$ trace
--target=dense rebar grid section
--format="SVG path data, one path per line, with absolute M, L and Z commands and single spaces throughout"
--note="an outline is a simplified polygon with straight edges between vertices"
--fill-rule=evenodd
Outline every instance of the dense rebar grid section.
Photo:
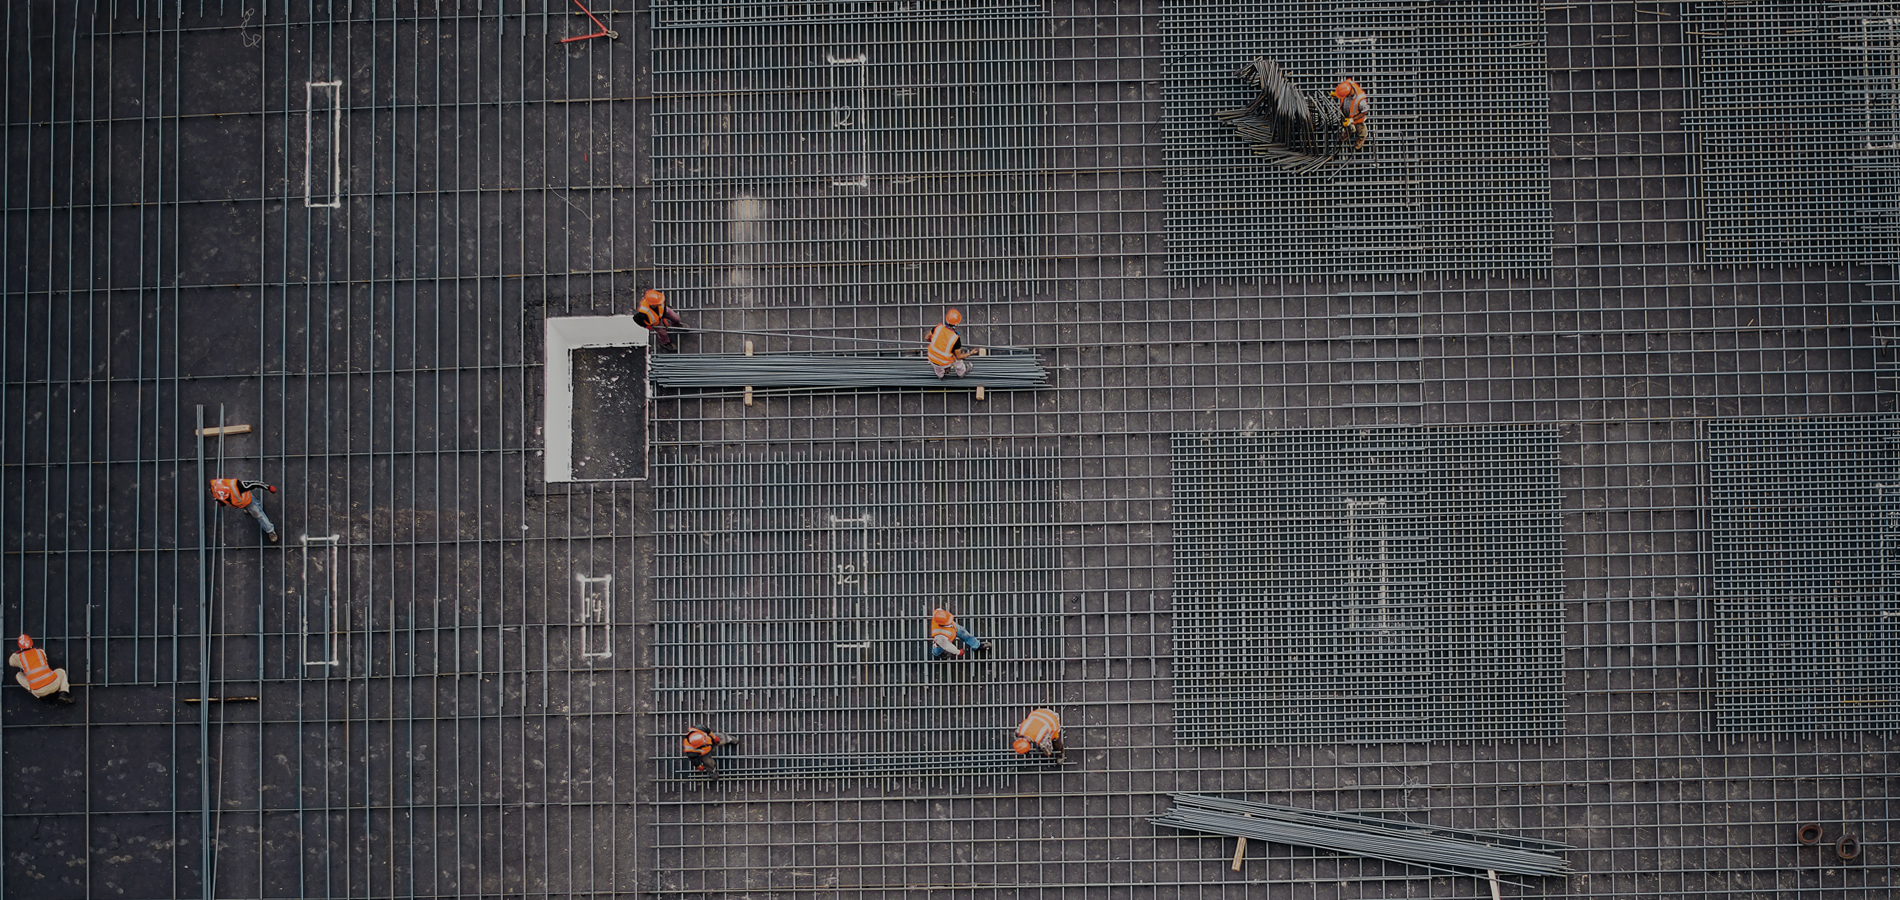
M 1822 2 L 1686 3 L 1684 11 L 1697 54 L 1693 108 L 1683 111 L 1682 127 L 1696 138 L 1702 255 L 1713 263 L 1892 262 L 1900 250 L 1900 3 L 1826 0 Z
M 1177 739 L 1190 744 L 1375 742 L 1554 736 L 1562 731 L 1562 596 L 1556 429 L 1528 428 L 1340 430 L 1248 434 L 1182 434 L 1174 437 L 1174 714 Z
M 1857 731 L 1894 732 L 1900 720 L 1900 423 L 1889 415 L 1795 419 L 1726 419 L 1707 422 L 1716 655 L 1715 721 L 1722 731 L 1745 734 L 1839 734 Z
M 1355 276 L 1480 271 L 1538 275 L 1551 261 L 1548 106 L 1542 7 L 1528 2 L 1483 5 L 1275 0 L 1217 4 L 1164 0 L 1162 10 L 1168 273 L 1178 279 L 1263 276 Z M 1322 170 L 1287 169 L 1255 156 L 1214 117 L 1254 99 L 1232 73 L 1258 55 L 1275 60 L 1298 89 L 1322 94 L 1342 77 L 1356 78 L 1373 97 L 1372 142 Z
M 1047 249 L 1043 216 L 1051 134 L 1042 74 L 1044 14 L 1039 2 L 1009 3 L 657 4 L 654 13 L 654 258 L 680 307 L 736 312 L 728 328 L 757 332 L 815 328 L 823 334 L 886 321 L 867 307 L 998 301 L 1039 291 Z
M 1008 749 L 1013 729 L 1033 707 L 1059 706 L 1061 607 L 1053 460 L 1046 455 L 958 456 L 935 455 L 670 459 L 657 468 L 655 590 L 656 731 L 650 741 L 661 780 L 688 776 L 678 740 L 694 724 L 742 737 L 742 745 L 716 756 L 720 778 L 856 777 L 897 773 L 954 775 L 1043 765 Z M 933 660 L 928 632 L 931 612 L 944 607 L 983 644 L 981 652 Z
M 632 832 L 632 501 L 624 487 L 543 494 L 533 406 L 542 312 L 606 311 L 633 286 L 612 274 L 615 248 L 630 245 L 634 122 L 628 44 L 558 45 L 566 16 L 451 4 L 18 3 L 0 12 L 8 53 L 0 247 L 0 504 L 4 625 L 44 637 L 79 688 L 79 707 L 45 709 L 10 684 L 0 698 L 5 746 L 0 896 L 45 898 L 621 897 L 635 888 L 622 848 Z M 261 496 L 283 542 L 266 544 L 250 517 L 207 504 L 206 477 L 260 478 L 281 488 Z M 200 425 L 249 429 L 201 439 Z

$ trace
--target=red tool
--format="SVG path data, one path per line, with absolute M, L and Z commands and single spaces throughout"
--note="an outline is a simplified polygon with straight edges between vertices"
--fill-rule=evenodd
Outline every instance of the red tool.
M 606 37 L 610 39 L 617 39 L 618 33 L 609 29 L 582 4 L 581 0 L 574 0 L 576 6 L 591 19 L 599 30 L 593 33 L 562 39 L 560 43 L 566 43 L 600 37 Z

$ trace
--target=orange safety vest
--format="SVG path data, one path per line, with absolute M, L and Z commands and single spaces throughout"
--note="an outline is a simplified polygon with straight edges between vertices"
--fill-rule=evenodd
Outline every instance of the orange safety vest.
M 211 489 L 214 500 L 226 505 L 241 509 L 249 506 L 252 501 L 252 493 L 240 489 L 238 479 L 232 478 L 218 478 L 210 480 Z
M 1019 726 L 1017 735 L 1039 745 L 1046 740 L 1051 740 L 1060 736 L 1059 716 L 1054 711 L 1046 708 L 1039 708 L 1032 711 Z
M 711 752 L 714 743 L 711 737 L 706 732 L 693 728 L 682 740 L 683 751 L 687 754 L 703 756 Z
M 938 625 L 932 618 L 930 629 L 930 638 L 933 643 L 940 637 L 945 637 L 953 641 L 958 637 L 958 627 L 953 615 L 942 625 Z
M 939 324 L 931 332 L 926 350 L 928 358 L 933 365 L 946 367 L 954 364 L 957 358 L 955 354 L 959 340 L 956 330 L 947 324 Z
M 665 307 L 663 295 L 656 291 L 652 293 L 659 298 L 644 296 L 634 315 L 635 321 L 644 327 L 651 328 L 663 319 L 665 312 Z
M 1358 124 L 1363 122 L 1369 117 L 1370 105 L 1367 96 L 1362 87 L 1354 79 L 1347 79 L 1340 82 L 1335 88 L 1333 94 L 1340 100 L 1346 124 Z M 1344 96 L 1339 95 L 1344 90 Z
M 57 676 L 50 666 L 45 652 L 37 647 L 29 650 L 20 651 L 21 661 L 28 689 L 36 691 L 51 685 L 57 680 Z

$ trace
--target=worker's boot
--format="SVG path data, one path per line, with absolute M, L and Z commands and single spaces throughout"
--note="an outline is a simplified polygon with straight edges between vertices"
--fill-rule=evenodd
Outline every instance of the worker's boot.
M 280 542 L 280 537 L 275 531 L 265 532 L 269 541 L 274 544 Z
M 61 704 L 70 705 L 75 703 L 70 691 L 61 691 L 56 694 L 55 700 Z

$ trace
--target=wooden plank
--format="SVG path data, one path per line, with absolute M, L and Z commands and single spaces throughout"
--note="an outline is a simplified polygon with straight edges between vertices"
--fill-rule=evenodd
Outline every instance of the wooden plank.
M 197 430 L 198 435 L 206 437 L 251 433 L 253 427 L 247 424 L 235 425 L 210 427 Z

